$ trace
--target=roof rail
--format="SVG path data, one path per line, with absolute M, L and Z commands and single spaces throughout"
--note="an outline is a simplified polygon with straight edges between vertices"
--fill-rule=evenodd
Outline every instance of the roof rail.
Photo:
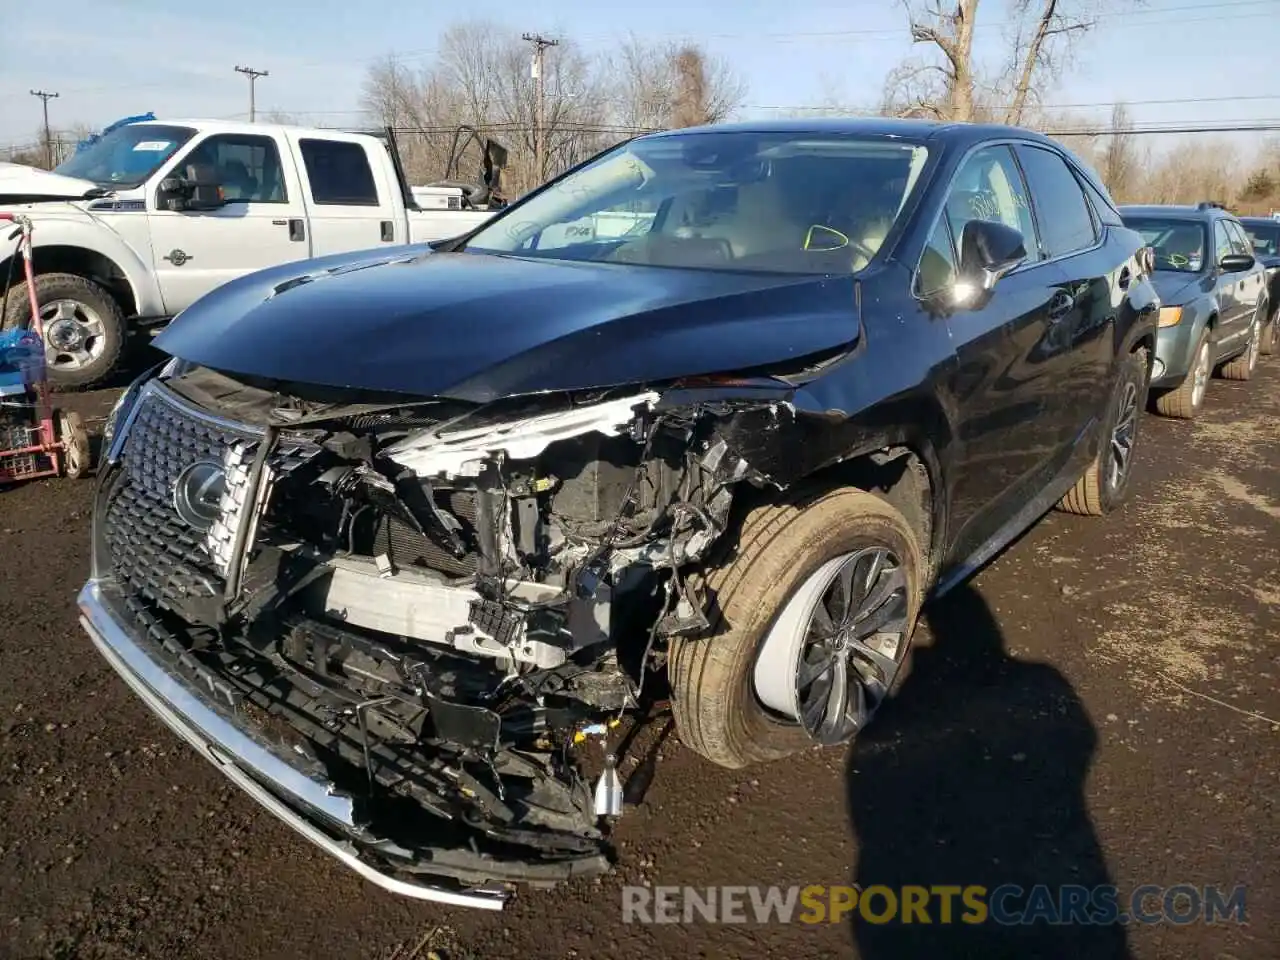
M 1225 204 L 1219 201 L 1203 201 L 1198 204 L 1197 209 L 1202 210 L 1214 209 L 1214 208 L 1226 210 Z

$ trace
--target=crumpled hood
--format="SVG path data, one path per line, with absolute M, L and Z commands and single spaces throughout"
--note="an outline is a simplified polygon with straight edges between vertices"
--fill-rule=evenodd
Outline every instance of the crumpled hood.
M 1201 276 L 1173 271 L 1156 271 L 1151 276 L 1152 283 L 1163 305 L 1168 306 L 1181 306 L 1201 293 Z
M 0 202 L 29 202 L 33 199 L 50 197 L 63 199 L 82 198 L 90 191 L 100 190 L 99 185 L 89 181 L 58 174 L 15 163 L 0 163 Z
M 826 351 L 857 340 L 854 280 L 571 262 L 464 253 L 423 253 L 421 248 L 402 248 L 273 268 L 229 283 L 189 307 L 155 340 L 158 347 L 174 356 L 222 371 L 320 385 L 484 401 L 517 394 L 595 388 L 763 366 Z

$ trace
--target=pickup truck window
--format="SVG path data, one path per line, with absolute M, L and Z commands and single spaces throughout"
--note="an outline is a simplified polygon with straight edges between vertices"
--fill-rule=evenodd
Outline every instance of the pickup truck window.
M 315 204 L 330 205 L 379 206 L 376 184 L 365 149 L 359 143 L 314 139 L 300 139 L 299 145 L 310 187 L 311 199 Z
M 138 186 L 145 182 L 197 132 L 187 127 L 152 124 L 130 124 L 110 132 L 85 149 L 78 152 L 55 168 L 55 173 L 90 181 L 103 186 L 123 189 Z
M 203 164 L 211 166 L 217 171 L 227 202 L 287 203 L 287 195 L 278 148 L 274 139 L 266 136 L 248 135 L 216 135 L 210 137 L 195 147 L 180 163 L 183 168 L 190 164 Z

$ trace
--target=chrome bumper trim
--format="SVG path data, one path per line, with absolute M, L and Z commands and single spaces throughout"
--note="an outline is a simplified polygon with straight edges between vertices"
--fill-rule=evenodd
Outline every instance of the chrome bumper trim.
M 77 599 L 81 624 L 105 659 L 152 711 L 233 782 L 297 832 L 377 886 L 400 895 L 452 905 L 501 910 L 507 897 L 501 891 L 466 893 L 410 882 L 385 874 L 359 858 L 350 844 L 334 839 L 284 803 L 244 771 L 246 767 L 287 795 L 297 798 L 298 803 L 343 823 L 352 824 L 352 800 L 333 793 L 328 784 L 310 777 L 286 763 L 218 713 L 193 690 L 152 659 L 133 639 L 104 602 L 99 584 L 91 579 L 82 589 Z

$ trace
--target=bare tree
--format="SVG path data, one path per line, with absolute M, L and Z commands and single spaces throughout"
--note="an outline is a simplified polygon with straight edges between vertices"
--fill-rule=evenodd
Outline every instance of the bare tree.
M 1009 58 L 996 66 L 977 64 L 974 55 L 979 0 L 902 0 L 907 13 L 912 42 L 927 47 L 925 55 L 907 61 L 890 73 L 884 96 L 885 111 L 897 115 L 930 117 L 959 121 L 998 119 L 1020 124 L 1039 82 L 1054 71 L 1057 56 L 1067 48 L 1073 36 L 1086 32 L 1096 20 L 1067 10 L 1069 0 L 1008 0 L 1007 9 L 1015 28 Z
M 1140 173 L 1141 157 L 1137 139 L 1133 133 L 1133 125 L 1127 105 L 1120 101 L 1113 108 L 1109 135 L 1102 152 L 1100 175 L 1112 195 L 1123 202 L 1130 198 Z
M 653 44 L 633 38 L 623 44 L 616 57 L 610 57 L 609 84 L 616 123 L 639 128 L 668 128 L 722 122 L 741 106 L 746 90 L 746 84 L 726 61 L 711 56 L 695 44 Z

